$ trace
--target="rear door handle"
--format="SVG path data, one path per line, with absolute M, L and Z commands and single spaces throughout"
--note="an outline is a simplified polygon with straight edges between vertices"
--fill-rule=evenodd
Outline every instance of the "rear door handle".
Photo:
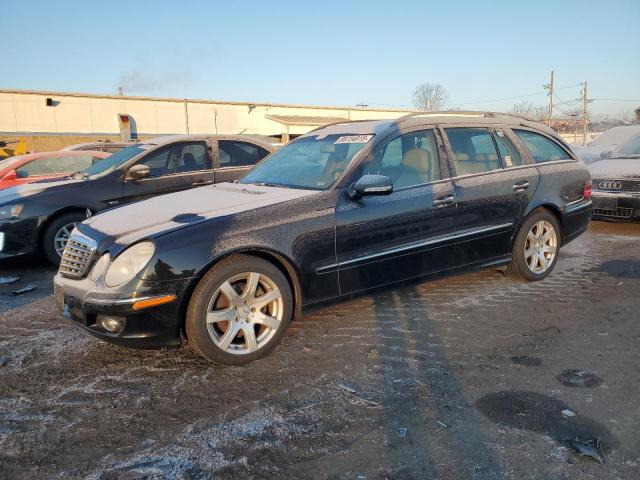
M 527 181 L 520 181 L 522 182 L 517 182 L 517 183 L 513 185 L 513 190 L 516 191 L 521 191 L 527 189 L 530 185 L 531 184 Z
M 439 198 L 433 201 L 433 206 L 436 207 L 442 207 L 450 205 L 454 203 L 455 198 L 453 195 L 449 195 L 441 198 Z
M 211 181 L 201 180 L 203 181 L 199 181 L 192 183 L 192 186 L 202 186 L 211 185 L 215 182 Z

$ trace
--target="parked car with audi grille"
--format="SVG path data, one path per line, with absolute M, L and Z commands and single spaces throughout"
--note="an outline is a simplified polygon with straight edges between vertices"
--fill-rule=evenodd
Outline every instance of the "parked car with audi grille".
M 394 120 L 346 122 L 322 127 L 300 137 L 271 154 L 236 183 L 224 183 L 159 197 L 105 212 L 79 224 L 71 237 L 54 283 L 57 303 L 63 314 L 95 337 L 125 346 L 148 348 L 180 345 L 185 338 L 206 359 L 225 364 L 242 364 L 264 356 L 282 339 L 292 319 L 314 305 L 413 279 L 505 266 L 510 274 L 529 281 L 545 279 L 556 265 L 560 248 L 587 230 L 592 212 L 590 176 L 585 166 L 553 131 L 542 124 L 518 117 L 489 113 L 454 112 L 414 114 Z
M 590 172 L 593 178 L 593 194 L 594 218 L 604 220 L 633 221 L 640 221 L 640 137 L 636 137 L 619 147 L 607 158 L 589 165 Z

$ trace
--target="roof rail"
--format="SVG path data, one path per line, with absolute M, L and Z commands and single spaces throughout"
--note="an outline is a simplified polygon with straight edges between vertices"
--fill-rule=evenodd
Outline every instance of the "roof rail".
M 517 118 L 529 121 L 537 121 L 531 118 L 522 115 L 507 113 L 484 111 L 464 111 L 452 110 L 450 111 L 428 111 L 414 112 L 403 116 L 396 119 L 396 121 L 415 117 L 426 116 L 473 116 L 487 118 L 500 118 L 498 117 Z
M 339 125 L 344 123 L 348 123 L 367 122 L 381 120 L 386 120 L 384 119 L 362 119 L 354 120 L 347 119 L 339 121 L 328 123 L 329 124 L 322 125 L 315 128 L 306 133 L 305 134 L 305 135 L 312 132 L 331 126 L 335 125 Z

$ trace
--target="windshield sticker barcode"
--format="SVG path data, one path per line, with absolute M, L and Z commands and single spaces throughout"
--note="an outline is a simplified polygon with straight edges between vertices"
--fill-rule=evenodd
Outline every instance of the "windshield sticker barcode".
M 335 144 L 345 144 L 362 143 L 366 143 L 373 138 L 373 135 L 351 135 L 349 136 L 341 136 L 336 140 Z

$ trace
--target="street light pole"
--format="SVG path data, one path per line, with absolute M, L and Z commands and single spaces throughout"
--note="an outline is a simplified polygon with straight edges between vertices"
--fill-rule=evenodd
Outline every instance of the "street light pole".
M 549 97 L 548 110 L 548 114 L 547 123 L 550 128 L 551 126 L 551 121 L 553 110 L 553 104 L 554 82 L 554 72 L 552 69 L 550 76 L 550 83 L 544 86 L 544 88 L 549 90 L 548 97 Z
M 587 141 L 588 119 L 588 98 L 587 81 L 584 81 L 583 86 L 583 92 L 582 90 L 583 96 L 583 146 L 586 146 Z

